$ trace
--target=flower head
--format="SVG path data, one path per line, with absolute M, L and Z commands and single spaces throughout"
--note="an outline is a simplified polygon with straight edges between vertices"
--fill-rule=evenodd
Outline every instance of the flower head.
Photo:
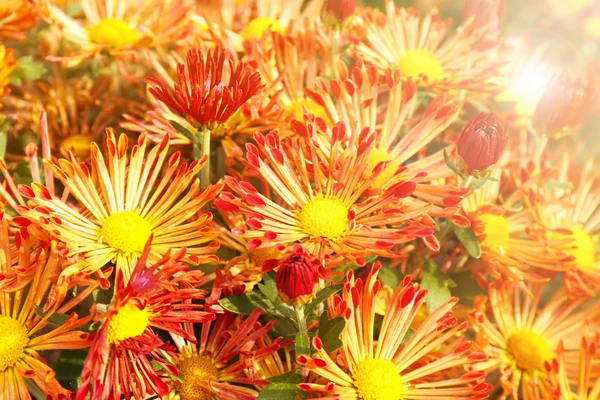
M 345 137 L 345 126 L 338 122 L 329 134 L 325 125 L 311 117 L 304 124 L 297 121 L 293 125 L 294 130 L 311 139 L 298 138 L 282 140 L 275 130 L 266 136 L 255 134 L 256 145 L 247 143 L 247 161 L 261 175 L 282 201 L 277 203 L 261 194 L 250 184 L 231 177 L 224 178 L 231 191 L 222 194 L 215 202 L 215 206 L 224 212 L 240 212 L 246 216 L 248 229 L 238 229 L 234 233 L 249 239 L 246 247 L 250 250 L 274 245 L 283 246 L 299 241 L 307 251 L 320 258 L 335 253 L 364 265 L 364 255 L 375 254 L 391 257 L 397 254 L 392 248 L 396 245 L 422 237 L 434 249 L 437 243 L 429 220 L 419 220 L 427 207 L 415 207 L 403 204 L 403 199 L 415 191 L 416 184 L 412 179 L 400 180 L 387 188 L 380 196 L 372 197 L 368 195 L 374 181 L 390 163 L 381 161 L 373 170 L 368 164 L 369 154 L 372 150 L 375 136 L 368 128 L 363 130 L 358 141 L 345 148 L 341 144 Z M 329 155 L 324 151 L 327 147 L 318 145 L 320 141 L 328 141 Z
M 11 92 L 8 86 L 10 82 L 10 73 L 14 70 L 16 66 L 16 62 L 13 57 L 12 49 L 8 48 L 4 46 L 0 45 L 0 99 Z M 2 107 L 0 104 L 0 108 Z
M 228 62 L 230 73 L 228 79 L 224 78 L 224 65 L 226 57 L 225 50 L 216 48 L 205 55 L 198 49 L 190 49 L 187 54 L 187 67 L 179 63 L 177 68 L 178 80 L 174 87 L 174 94 L 171 93 L 163 83 L 153 78 L 147 78 L 152 87 L 148 90 L 159 100 L 181 114 L 188 116 L 198 123 L 201 128 L 210 129 L 223 124 L 250 98 L 258 92 L 262 87 L 259 74 L 243 63 L 235 65 L 230 58 Z
M 331 317 L 342 317 L 347 321 L 341 336 L 343 344 L 339 352 L 330 355 L 324 348 L 322 340 L 318 336 L 312 341 L 316 352 L 312 357 L 298 356 L 297 362 L 324 379 L 315 383 L 299 384 L 301 389 L 314 393 L 325 394 L 334 398 L 390 399 L 430 399 L 438 397 L 472 399 L 486 398 L 492 386 L 483 382 L 484 374 L 464 372 L 456 377 L 449 377 L 450 370 L 462 368 L 485 358 L 481 353 L 472 352 L 472 343 L 461 339 L 451 346 L 450 341 L 466 329 L 466 323 L 459 324 L 451 312 L 458 299 L 454 298 L 428 316 L 407 341 L 403 341 L 419 309 L 424 303 L 428 293 L 407 276 L 394 292 L 388 310 L 384 316 L 379 335 L 375 336 L 374 332 L 376 295 L 381 288 L 381 282 L 376 279 L 381 265 L 377 262 L 370 270 L 365 280 L 354 278 L 353 273 L 349 273 L 341 296 L 337 296 L 329 304 Z
M 457 142 L 457 151 L 459 155 L 464 163 L 469 174 L 476 173 L 487 169 L 497 163 L 506 145 L 508 139 L 505 124 L 498 120 L 493 113 L 486 114 L 482 112 L 476 116 L 471 118 L 465 126 L 462 133 Z
M 256 309 L 246 317 L 226 311 L 217 315 L 215 321 L 203 324 L 197 341 L 193 324 L 185 324 L 186 335 L 171 334 L 178 351 L 176 363 L 177 370 L 183 379 L 177 381 L 164 377 L 170 389 L 168 395 L 163 399 L 170 400 L 178 399 L 183 400 L 209 399 L 215 397 L 226 400 L 250 400 L 256 398 L 258 391 L 248 385 L 260 388 L 268 384 L 254 366 L 272 356 L 280 347 L 281 338 L 273 340 L 266 339 L 268 332 L 273 328 L 275 321 L 271 320 L 263 326 L 258 320 L 262 310 Z M 221 309 L 216 303 L 224 290 L 229 295 L 238 293 L 244 287 L 227 286 L 218 272 L 211 296 L 207 298 L 205 307 L 209 308 L 214 306 Z
M 11 39 L 23 42 L 27 41 L 27 36 L 25 32 L 35 26 L 38 22 L 38 18 L 36 8 L 32 2 L 25 0 L 4 0 L 0 6 L 0 38 Z
M 577 79 L 564 73 L 555 76 L 548 83 L 535 110 L 533 118 L 533 123 L 540 131 L 553 137 L 559 137 L 573 133 L 587 119 L 600 110 L 600 103 L 592 79 L 588 77 Z
M 442 19 L 436 8 L 432 9 L 423 16 L 414 8 L 399 8 L 392 2 L 387 2 L 385 15 L 370 9 L 365 9 L 357 16 L 363 20 L 354 26 L 355 45 L 350 49 L 354 56 L 380 68 L 399 67 L 404 78 L 410 77 L 421 86 L 430 87 L 435 90 L 446 91 L 457 89 L 464 89 L 474 92 L 494 92 L 495 88 L 489 79 L 497 75 L 497 63 L 489 59 L 490 52 L 497 46 L 493 41 L 484 38 L 485 30 L 476 28 L 474 19 L 470 19 L 453 33 L 449 33 L 452 21 Z
M 318 259 L 315 259 L 312 255 L 305 253 L 300 245 L 295 245 L 292 253 L 281 258 L 277 263 L 280 266 L 276 273 L 275 279 L 277 288 L 281 297 L 288 302 L 294 303 L 298 302 L 303 303 L 311 298 L 317 286 L 321 274 L 320 270 L 322 267 Z
M 150 144 L 145 135 L 141 135 L 128 158 L 128 139 L 124 134 L 117 139 L 109 129 L 107 136 L 108 160 L 104 159 L 97 145 L 93 143 L 90 150 L 91 171 L 86 164 L 78 162 L 72 154 L 57 162 L 45 160 L 50 169 L 80 204 L 79 210 L 71 207 L 44 186 L 34 183 L 30 186 L 19 186 L 20 193 L 29 199 L 31 207 L 18 208 L 29 221 L 38 223 L 57 240 L 64 244 L 61 254 L 76 261 L 62 272 L 60 281 L 70 275 L 99 273 L 108 262 L 115 262 L 117 267 L 117 279 L 127 281 L 149 237 L 154 235 L 149 256 L 150 263 L 157 261 L 171 249 L 175 251 L 185 247 L 187 251 L 184 257 L 186 261 L 196 263 L 217 260 L 211 253 L 218 248 L 218 243 L 212 242 L 217 234 L 208 226 L 212 217 L 210 213 L 200 211 L 203 206 L 221 190 L 221 184 L 211 185 L 200 191 L 197 175 L 206 162 L 206 158 L 188 164 L 181 160 L 180 153 L 176 152 L 166 161 L 168 147 L 167 138 L 146 153 Z
M 491 283 L 488 289 L 489 304 L 486 297 L 476 297 L 470 319 L 476 333 L 475 342 L 488 357 L 486 361 L 473 365 L 473 370 L 489 372 L 500 371 L 500 382 L 506 396 L 528 400 L 548 398 L 547 386 L 541 383 L 547 379 L 544 365 L 555 357 L 555 351 L 561 338 L 566 352 L 577 352 L 581 336 L 588 321 L 594 321 L 597 325 L 600 312 L 597 304 L 585 304 L 588 298 L 582 297 L 570 299 L 563 290 L 556 291 L 546 304 L 542 305 L 542 293 L 547 285 L 536 283 L 520 284 L 499 280 Z
M 3 255 L 0 265 L 0 336 L 0 388 L 2 396 L 12 400 L 30 400 L 29 391 L 31 387 L 51 399 L 67 398 L 71 392 L 61 386 L 52 369 L 39 352 L 46 350 L 59 350 L 80 349 L 89 347 L 91 342 L 89 333 L 78 329 L 89 323 L 93 317 L 93 310 L 89 316 L 81 318 L 71 309 L 86 299 L 98 286 L 97 282 L 80 280 L 69 282 L 68 289 L 75 289 L 75 285 L 79 285 L 76 296 L 68 301 L 63 301 L 64 297 L 58 296 L 53 282 L 61 270 L 58 253 L 47 244 L 41 244 L 37 250 L 32 251 L 32 241 L 26 230 L 18 230 L 14 233 L 9 233 L 8 222 L 2 213 L 0 217 L 0 249 Z M 55 314 L 69 314 L 66 320 L 59 326 L 54 326 L 48 322 Z
M 148 245 L 138 261 L 127 285 L 116 290 L 108 311 L 96 318 L 101 324 L 84 364 L 80 385 L 76 399 L 83 400 L 88 396 L 91 389 L 91 398 L 105 400 L 126 397 L 140 399 L 150 395 L 165 396 L 168 392 L 168 388 L 151 365 L 151 361 L 173 374 L 178 374 L 171 361 L 177 360 L 173 347 L 164 342 L 154 330 L 166 331 L 194 341 L 194 337 L 183 329 L 183 324 L 207 322 L 214 319 L 214 313 L 200 310 L 204 305 L 192 304 L 192 299 L 203 299 L 206 292 L 195 288 L 208 282 L 201 271 L 192 271 L 182 262 L 184 251 L 180 250 L 171 257 L 167 254 L 155 264 L 147 265 L 150 248 Z
M 338 23 L 342 23 L 344 21 L 355 12 L 357 0 L 326 0 L 324 6 L 324 11 L 332 16 L 336 19 Z

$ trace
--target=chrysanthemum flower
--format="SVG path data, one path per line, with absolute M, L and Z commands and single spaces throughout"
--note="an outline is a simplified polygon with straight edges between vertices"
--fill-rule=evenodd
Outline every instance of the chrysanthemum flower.
M 477 361 L 486 360 L 482 353 L 471 352 L 472 342 L 461 340 L 452 348 L 447 344 L 466 329 L 466 323 L 459 324 L 451 310 L 458 300 L 454 298 L 434 311 L 415 331 L 410 338 L 406 338 L 407 332 L 421 305 L 425 302 L 428 292 L 406 277 L 395 291 L 383 320 L 379 337 L 374 337 L 375 309 L 376 296 L 382 284 L 377 278 L 380 266 L 377 262 L 369 272 L 365 280 L 355 278 L 350 270 L 342 295 L 334 297 L 330 312 L 331 316 L 341 316 L 347 321 L 341 336 L 343 347 L 334 354 L 328 354 L 323 347 L 322 339 L 317 336 L 312 342 L 317 353 L 311 357 L 297 356 L 297 362 L 323 379 L 323 383 L 307 383 L 298 385 L 301 389 L 315 393 L 323 394 L 324 398 L 359 399 L 484 399 L 492 386 L 483 382 L 484 374 L 479 372 L 470 373 L 466 372 L 456 377 L 450 377 L 450 370 L 458 370 Z
M 87 59 L 91 58 L 98 53 L 105 52 L 117 58 L 129 56 L 138 49 L 155 47 L 159 45 L 172 45 L 186 38 L 192 27 L 191 22 L 187 15 L 192 6 L 183 0 L 154 1 L 146 1 L 140 4 L 125 0 L 81 0 L 84 19 L 76 19 L 68 15 L 51 1 L 44 0 L 46 12 L 42 16 L 52 25 L 60 27 L 65 38 L 77 46 L 75 50 L 63 55 L 54 55 L 51 59 L 62 61 L 70 65 L 76 65 Z
M 122 134 L 117 141 L 112 130 L 107 130 L 106 146 L 108 150 L 108 158 L 106 162 L 95 142 L 91 148 L 91 171 L 87 165 L 78 162 L 72 154 L 57 162 L 45 160 L 55 175 L 82 206 L 80 213 L 71 208 L 60 198 L 54 195 L 43 186 L 35 183 L 30 187 L 20 185 L 19 192 L 30 200 L 30 208 L 22 210 L 23 215 L 40 225 L 65 246 L 63 255 L 77 258 L 77 262 L 66 268 L 61 275 L 61 279 L 74 274 L 90 274 L 102 269 L 108 262 L 115 262 L 117 267 L 117 279 L 122 279 L 126 282 L 149 237 L 153 235 L 149 258 L 150 262 L 158 261 L 167 251 L 187 247 L 184 261 L 196 263 L 216 261 L 216 256 L 210 254 L 218 248 L 218 243 L 212 241 L 217 235 L 208 225 L 212 218 L 211 213 L 201 212 L 201 208 L 221 190 L 222 184 L 212 185 L 200 190 L 197 175 L 206 162 L 206 158 L 188 164 L 182 161 L 177 151 L 166 161 L 168 149 L 167 139 L 146 153 L 150 141 L 142 134 L 128 157 L 128 139 Z M 200 245 L 210 243 L 205 247 Z
M 502 168 L 498 167 L 491 176 L 498 181 L 488 181 L 463 201 L 462 206 L 471 221 L 471 225 L 479 241 L 482 253 L 481 257 L 483 270 L 476 272 L 487 274 L 496 279 L 504 277 L 514 280 L 542 281 L 548 279 L 540 273 L 545 272 L 551 275 L 556 271 L 565 270 L 566 266 L 560 263 L 570 258 L 549 246 L 547 241 L 534 234 L 533 229 L 536 225 L 535 208 L 523 201 L 531 190 L 541 183 L 546 175 L 538 175 L 529 179 L 513 190 L 501 194 L 500 189 L 503 182 L 508 179 L 502 174 Z M 511 174 L 515 173 L 509 169 L 506 173 Z
M 254 400 L 259 393 L 249 385 L 260 388 L 268 384 L 254 368 L 253 364 L 265 359 L 278 350 L 281 339 L 263 341 L 276 322 L 272 320 L 263 326 L 257 321 L 262 310 L 256 309 L 246 317 L 228 312 L 218 314 L 214 322 L 202 324 L 199 339 L 190 341 L 190 337 L 194 338 L 194 325 L 189 323 L 184 324 L 185 336 L 173 334 L 171 336 L 178 350 L 178 360 L 176 367 L 181 380 L 167 379 L 170 389 L 169 393 L 163 400 L 189 400 L 217 398 L 227 400 Z M 211 296 L 207 301 L 207 308 L 213 306 L 220 296 L 221 291 L 219 275 Z M 260 342 L 260 346 L 255 345 Z
M 555 75 L 548 83 L 536 108 L 533 118 L 533 123 L 538 132 L 556 138 L 575 134 L 585 121 L 600 111 L 600 97 L 591 78 L 586 76 L 576 78 L 566 73 Z
M 324 256 L 334 253 L 364 265 L 364 255 L 375 254 L 390 258 L 398 254 L 391 247 L 422 237 L 433 249 L 438 245 L 428 220 L 421 222 L 418 218 L 425 213 L 427 207 L 415 208 L 404 204 L 403 200 L 414 192 L 416 184 L 412 179 L 403 180 L 392 185 L 376 197 L 368 197 L 368 192 L 379 175 L 383 173 L 389 162 L 379 163 L 373 170 L 368 164 L 369 154 L 373 149 L 376 134 L 365 128 L 356 144 L 342 148 L 341 141 L 345 136 L 345 128 L 343 123 L 336 124 L 331 132 L 325 132 L 326 126 L 316 127 L 320 120 L 308 115 L 304 123 L 296 121 L 293 128 L 304 138 L 289 138 L 282 141 L 275 130 L 266 136 L 255 134 L 256 145 L 247 143 L 247 161 L 268 183 L 270 188 L 280 199 L 277 203 L 260 193 L 250 184 L 228 176 L 223 179 L 232 192 L 223 192 L 214 205 L 223 212 L 239 212 L 247 216 L 246 223 L 249 229 L 238 229 L 233 233 L 248 239 L 247 248 L 251 250 L 275 245 L 279 248 L 298 241 L 305 249 L 322 260 Z M 330 155 L 326 155 L 319 145 L 319 139 L 303 139 L 322 135 L 329 140 Z
M 262 88 L 260 81 L 260 75 L 244 63 L 239 63 L 235 66 L 231 59 L 227 59 L 229 68 L 229 77 L 225 80 L 224 73 L 224 64 L 226 60 L 226 51 L 216 48 L 204 55 L 199 49 L 190 49 L 187 54 L 187 66 L 179 63 L 177 68 L 178 82 L 174 84 L 174 94 L 171 93 L 164 83 L 154 78 L 147 78 L 150 85 L 149 91 L 158 99 L 180 114 L 185 115 L 197 122 L 200 128 L 210 130 L 225 123 L 245 102 Z
M 408 123 L 410 109 L 415 107 L 417 88 L 411 78 L 403 83 L 398 68 L 381 71 L 374 67 L 360 63 L 350 71 L 342 63 L 338 64 L 338 73 L 341 79 L 333 79 L 326 83 L 318 77 L 315 90 L 306 89 L 306 94 L 316 104 L 323 107 L 326 119 L 344 122 L 349 141 L 356 140 L 362 126 L 375 127 L 378 133 L 373 150 L 369 154 L 367 164 L 372 168 L 382 161 L 390 162 L 383 173 L 374 181 L 373 189 L 384 189 L 400 180 L 414 179 L 417 185 L 413 194 L 404 201 L 415 206 L 431 205 L 427 214 L 434 217 L 450 217 L 458 224 L 464 226 L 469 224 L 464 217 L 456 215 L 462 196 L 469 191 L 445 182 L 446 178 L 454 177 L 455 173 L 444 162 L 443 149 L 427 156 L 420 156 L 428 144 L 435 140 L 456 118 L 460 109 L 442 96 L 435 98 L 424 111 L 418 122 L 412 125 Z M 398 132 L 403 129 L 408 130 L 400 138 Z M 446 151 L 453 153 L 453 147 L 448 147 Z M 400 169 L 402 173 L 394 175 L 395 171 Z M 378 195 L 376 190 L 373 195 Z
M 596 168 L 593 159 L 589 159 L 581 166 L 574 163 L 567 154 L 563 154 L 559 167 L 557 180 L 564 183 L 568 186 L 559 186 L 547 184 L 536 188 L 541 200 L 536 208 L 539 220 L 548 230 L 546 237 L 553 248 L 561 252 L 572 260 L 562 264 L 567 266 L 564 277 L 564 283 L 571 294 L 578 295 L 591 295 L 600 288 L 600 254 L 597 244 L 600 233 L 600 182 L 596 176 Z
M 550 362 L 555 356 L 554 351 L 562 339 L 565 352 L 578 352 L 581 336 L 588 321 L 594 321 L 597 328 L 600 311 L 597 303 L 585 305 L 588 298 L 584 297 L 570 299 L 562 289 L 554 293 L 545 305 L 540 305 L 545 284 L 533 283 L 517 283 L 499 280 L 491 283 L 488 290 L 489 305 L 485 297 L 477 297 L 469 317 L 476 333 L 476 342 L 483 352 L 488 356 L 488 360 L 472 366 L 474 370 L 487 372 L 498 371 L 505 396 L 514 399 L 536 399 L 549 398 L 546 385 L 539 382 L 547 379 L 544 368 L 545 362 Z
M 600 379 L 598 379 L 600 360 L 600 332 L 582 335 L 581 342 L 578 353 L 577 364 L 570 371 L 566 368 L 568 363 L 565 357 L 565 349 L 562 340 L 556 351 L 557 357 L 550 362 L 545 362 L 545 368 L 548 375 L 548 383 L 550 390 L 552 400 L 596 400 L 600 399 Z M 570 383 L 574 381 L 576 383 L 573 390 Z
M 217 239 L 222 246 L 235 251 L 237 255 L 226 261 L 225 267 L 222 272 L 226 280 L 232 283 L 244 285 L 246 291 L 251 291 L 257 283 L 262 280 L 263 270 L 263 264 L 268 260 L 274 260 L 279 259 L 282 253 L 273 246 L 249 250 L 247 248 L 248 239 L 233 234 L 232 232 L 247 228 L 243 215 L 232 213 L 221 213 L 221 217 L 225 221 L 226 227 L 214 222 L 212 224 L 213 229 L 220 234 Z
M 420 86 L 430 86 L 435 89 L 445 91 L 449 90 L 464 89 L 473 92 L 488 92 L 496 90 L 490 79 L 495 76 L 498 63 L 489 60 L 490 51 L 495 47 L 495 42 L 483 38 L 486 30 L 477 28 L 473 18 L 457 28 L 453 34 L 449 34 L 451 19 L 443 20 L 436 9 L 432 9 L 422 18 L 414 8 L 398 8 L 391 2 L 386 2 L 386 15 L 371 9 L 366 9 L 357 14 L 362 20 L 355 23 L 355 44 L 351 49 L 353 55 L 381 69 L 399 67 L 403 77 L 412 77 Z
M 0 4 L 0 37 L 7 39 L 11 39 L 24 42 L 28 39 L 25 31 L 35 26 L 38 21 L 36 10 L 32 2 L 25 0 L 3 0 L 2 4 Z
M 332 76 L 334 67 L 330 61 L 331 45 L 323 26 L 317 21 L 306 21 L 302 28 L 292 34 L 286 34 L 275 32 L 261 40 L 253 41 L 251 48 L 251 56 L 262 79 L 266 84 L 265 91 L 270 93 L 284 113 L 284 119 L 288 122 L 294 119 L 302 120 L 303 108 L 316 115 L 326 119 L 326 115 L 321 107 L 304 94 L 305 88 L 314 88 L 317 77 L 322 76 Z
M 91 392 L 91 398 L 101 400 L 127 398 L 144 399 L 151 395 L 166 396 L 169 389 L 158 375 L 152 363 L 172 374 L 178 374 L 172 362 L 177 360 L 174 347 L 164 342 L 154 330 L 163 330 L 191 341 L 196 339 L 183 329 L 183 324 L 201 323 L 214 320 L 213 312 L 199 310 L 204 306 L 199 304 L 191 304 L 193 299 L 203 299 L 207 291 L 194 288 L 208 282 L 202 271 L 192 271 L 182 262 L 185 249 L 180 250 L 171 257 L 167 254 L 155 264 L 147 265 L 150 246 L 147 246 L 132 272 L 131 278 L 126 286 L 117 289 L 108 310 L 96 319 L 101 323 L 84 364 L 81 376 L 81 384 L 77 393 L 77 400 L 84 400 Z
M 46 81 L 37 81 L 34 86 L 25 86 L 18 88 L 15 94 L 7 97 L 3 114 L 13 121 L 15 131 L 26 129 L 41 135 L 42 130 L 40 115 L 44 110 L 47 116 L 49 137 L 51 149 L 55 154 L 59 154 L 66 157 L 69 150 L 80 159 L 86 159 L 89 155 L 91 142 L 99 140 L 106 127 L 116 120 L 119 113 L 127 104 L 126 99 L 110 95 L 111 78 L 105 77 L 94 79 L 86 75 L 82 75 L 66 78 L 56 64 L 51 77 Z
M 87 298 L 96 287 L 97 283 L 80 281 L 71 283 L 68 288 L 73 288 L 75 283 L 88 285 L 81 286 L 78 294 L 67 302 L 63 302 L 64 298 L 55 298 L 54 281 L 61 268 L 58 255 L 49 246 L 43 245 L 32 253 L 31 240 L 26 231 L 9 234 L 8 224 L 2 212 L 0 223 L 0 248 L 3 254 L 0 264 L 0 353 L 0 394 L 3 399 L 20 400 L 31 400 L 30 387 L 51 399 L 66 398 L 71 393 L 56 380 L 54 371 L 47 364 L 40 352 L 46 350 L 60 350 L 79 349 L 89 347 L 91 342 L 89 333 L 76 330 L 91 321 L 93 315 L 83 318 L 71 312 L 72 308 Z M 61 326 L 53 326 L 48 321 L 56 313 L 71 313 Z M 37 314 L 41 308 L 44 315 Z

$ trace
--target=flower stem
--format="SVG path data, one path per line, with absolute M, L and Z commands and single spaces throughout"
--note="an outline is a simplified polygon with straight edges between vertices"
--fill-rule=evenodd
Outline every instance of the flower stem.
M 207 161 L 205 165 L 200 172 L 199 175 L 201 186 L 202 189 L 210 185 L 210 143 L 211 131 L 207 129 L 198 132 L 200 137 L 198 140 L 194 141 L 193 152 L 194 150 L 194 159 L 201 159 L 205 154 L 207 157 Z

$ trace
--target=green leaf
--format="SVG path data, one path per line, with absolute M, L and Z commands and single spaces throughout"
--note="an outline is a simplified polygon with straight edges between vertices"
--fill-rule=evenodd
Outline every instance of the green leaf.
M 66 323 L 68 316 L 69 315 L 58 313 L 54 313 L 47 319 L 48 323 L 54 326 L 58 327 L 62 326 Z M 44 318 L 46 314 L 47 313 L 44 313 L 42 308 L 36 305 L 34 305 L 34 309 L 36 313 L 40 318 Z
M 36 80 L 40 79 L 42 75 L 46 72 L 46 68 L 42 62 L 34 60 L 30 54 L 26 56 L 20 57 L 17 61 L 16 67 L 13 71 L 10 76 L 10 80 L 11 84 L 16 85 L 21 85 L 23 80 Z
M 298 370 L 267 379 L 271 383 L 262 390 L 257 396 L 257 400 L 296 400 L 297 396 L 301 399 L 305 399 L 308 397 L 306 392 L 299 389 L 297 385 L 303 382 L 302 376 L 299 370 Z
M 343 283 L 331 285 L 320 290 L 316 293 L 315 298 L 312 302 L 307 305 L 304 312 L 307 317 L 317 306 L 323 302 L 328 298 L 336 294 L 343 288 Z
M 299 332 L 296 334 L 295 341 L 295 350 L 298 355 L 310 355 L 310 343 L 308 335 L 306 332 Z
M 341 347 L 343 343 L 340 336 L 346 324 L 344 318 L 340 317 L 336 317 L 330 320 L 326 311 L 319 317 L 318 324 L 318 337 L 322 340 L 324 349 L 328 352 L 332 352 Z
M 479 294 L 483 293 L 483 290 L 474 277 L 472 271 L 461 271 L 453 275 L 453 279 L 459 283 L 456 288 L 452 288 L 451 291 L 452 296 L 458 297 L 461 304 L 472 306 L 472 301 L 475 296 Z
M 169 120 L 169 121 L 174 128 L 183 135 L 189 140 L 199 149 L 201 149 L 202 145 L 202 141 L 198 134 L 196 132 L 192 132 L 190 131 L 185 127 L 174 120 Z
M 403 276 L 397 268 L 388 268 L 383 265 L 377 276 L 384 286 L 390 287 L 394 289 L 397 288 L 403 278 Z
M 552 188 L 561 189 L 571 189 L 573 186 L 573 184 L 569 182 L 562 182 L 557 180 L 551 179 L 550 178 L 547 182 L 548 187 Z
M 72 381 L 80 377 L 83 367 L 85 359 L 88 353 L 87 349 L 83 350 L 71 350 L 62 352 L 58 362 L 53 367 L 57 379 L 63 381 Z
M 428 260 L 425 264 L 425 272 L 421 281 L 421 286 L 429 291 L 426 301 L 426 307 L 429 314 L 430 314 L 438 308 L 446 303 L 451 297 L 450 287 L 454 288 L 456 286 L 455 282 L 442 272 L 439 269 L 436 263 L 432 260 Z
M 254 309 L 259 308 L 268 313 L 273 313 L 275 308 L 272 302 L 267 299 L 263 294 L 255 292 L 249 292 L 224 298 L 218 301 L 220 305 L 229 311 L 238 314 L 250 314 Z
M 276 283 L 272 276 L 272 273 L 263 274 L 263 283 L 259 283 L 257 286 L 260 292 L 264 294 L 267 298 L 274 302 L 279 300 L 279 297 L 277 288 Z
M 480 258 L 481 254 L 481 249 L 479 241 L 473 230 L 471 228 L 467 228 L 455 227 L 455 233 L 457 237 L 464 247 L 470 256 L 474 258 Z
M 456 165 L 450 158 L 446 150 L 447 149 L 444 149 L 443 154 L 446 165 L 454 172 L 458 175 L 462 175 L 459 169 Z

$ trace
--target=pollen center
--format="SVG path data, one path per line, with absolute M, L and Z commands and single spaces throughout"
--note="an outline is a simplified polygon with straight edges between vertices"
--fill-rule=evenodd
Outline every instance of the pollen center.
M 396 162 L 394 158 L 386 152 L 378 149 L 373 149 L 370 153 L 368 157 L 367 163 L 371 170 L 375 168 L 380 162 L 391 161 L 389 165 L 384 169 L 374 181 L 373 186 L 377 188 L 380 187 L 392 177 L 400 165 Z
M 129 211 L 123 211 L 111 215 L 102 222 L 101 234 L 103 241 L 111 247 L 126 253 L 141 253 L 151 233 L 150 225 L 145 219 L 135 212 Z
M 7 368 L 12 366 L 23 357 L 26 344 L 27 346 L 28 340 L 27 329 L 19 322 L 7 316 L 0 316 L 0 372 L 4 371 Z
M 489 246 L 497 246 L 499 247 L 505 245 L 510 238 L 509 227 L 505 217 L 487 213 L 489 214 L 482 214 L 477 219 L 485 224 L 483 232 L 485 236 L 484 243 Z
M 411 77 L 416 81 L 419 76 L 425 77 L 425 83 L 431 83 L 436 81 L 441 77 L 443 70 L 439 60 L 429 51 L 418 49 L 414 49 L 406 52 L 401 58 L 399 62 L 399 67 L 404 77 Z
M 278 20 L 274 18 L 270 17 L 260 17 L 252 20 L 245 28 L 242 33 L 242 37 L 247 40 L 260 39 L 268 28 L 271 31 L 283 32 L 284 30 Z
M 127 339 L 139 336 L 143 333 L 148 326 L 151 314 L 146 308 L 140 310 L 134 302 L 128 302 L 118 310 L 117 314 L 113 316 L 109 323 L 108 332 L 108 341 L 111 343 L 119 343 Z
M 389 360 L 371 359 L 364 359 L 357 364 L 352 374 L 358 393 L 360 399 L 365 400 L 397 400 L 401 399 L 404 392 L 404 388 L 402 380 L 393 363 Z
M 568 228 L 571 232 L 571 234 L 559 233 L 555 232 L 551 234 L 551 238 L 558 240 L 571 239 L 571 242 L 561 246 L 565 253 L 575 258 L 575 261 L 577 268 L 584 269 L 589 269 L 596 265 L 596 246 L 594 241 L 590 235 L 582 228 L 578 226 L 569 226 Z
M 316 197 L 305 204 L 299 214 L 300 224 L 301 228 L 304 232 L 312 237 L 323 237 L 334 242 L 340 241 L 347 231 L 348 225 L 348 208 L 342 204 L 341 200 L 334 198 Z
M 61 142 L 60 147 L 64 152 L 72 151 L 75 156 L 81 159 L 87 157 L 89 154 L 92 142 L 90 137 L 86 135 L 72 135 L 67 137 Z
M 532 371 L 538 369 L 542 369 L 545 361 L 549 361 L 553 358 L 553 354 L 549 344 L 543 336 L 535 332 L 527 330 L 523 330 L 511 335 L 507 342 L 508 351 L 515 361 L 519 368 L 528 371 Z
M 190 358 L 183 359 L 177 366 L 179 373 L 184 382 L 175 382 L 174 387 L 182 400 L 210 400 L 212 397 L 208 382 L 217 380 L 218 374 L 217 368 L 212 364 L 211 359 L 207 356 L 197 355 Z
M 105 18 L 100 20 L 100 22 L 89 29 L 89 40 L 98 44 L 108 44 L 115 48 L 119 48 L 136 43 L 139 37 L 138 32 L 133 29 L 123 20 L 115 18 Z
M 324 109 L 320 105 L 309 99 L 304 99 L 302 100 L 297 100 L 290 103 L 286 106 L 286 110 L 288 115 L 292 115 L 296 120 L 302 120 L 303 114 L 303 105 L 307 110 L 308 112 L 326 121 L 329 121 L 327 114 Z

